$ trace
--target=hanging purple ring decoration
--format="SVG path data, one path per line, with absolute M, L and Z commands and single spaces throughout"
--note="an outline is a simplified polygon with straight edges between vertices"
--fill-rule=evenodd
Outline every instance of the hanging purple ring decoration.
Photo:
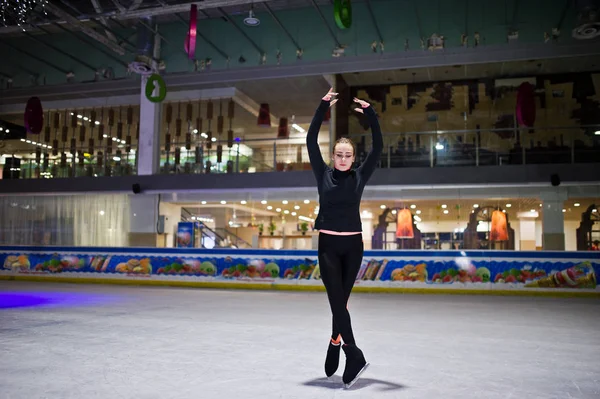
M 533 127 L 536 119 L 535 87 L 526 81 L 519 86 L 517 94 L 517 108 L 516 106 L 517 121 L 520 126 Z
M 191 60 L 194 59 L 195 53 L 196 44 L 197 26 L 197 8 L 196 4 L 191 4 L 190 14 L 189 29 L 186 38 L 184 46 L 189 59 Z
M 24 126 L 28 132 L 34 134 L 38 134 L 42 131 L 44 122 L 44 117 L 42 105 L 40 99 L 37 97 L 31 97 L 27 102 L 25 109 L 24 116 Z

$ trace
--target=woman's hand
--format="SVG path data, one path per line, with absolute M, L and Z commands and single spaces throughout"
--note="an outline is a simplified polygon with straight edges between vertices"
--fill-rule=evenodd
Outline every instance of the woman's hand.
M 333 88 L 330 88 L 330 89 L 326 95 L 321 99 L 325 101 L 330 101 L 330 107 L 334 105 L 338 100 L 339 99 L 332 99 L 333 96 L 337 96 L 339 94 L 334 92 L 333 93 Z
M 360 104 L 361 108 L 355 108 L 355 111 L 362 113 L 364 113 L 363 110 L 364 108 L 368 108 L 370 105 L 368 102 L 361 100 L 355 97 L 353 101 L 359 104 Z

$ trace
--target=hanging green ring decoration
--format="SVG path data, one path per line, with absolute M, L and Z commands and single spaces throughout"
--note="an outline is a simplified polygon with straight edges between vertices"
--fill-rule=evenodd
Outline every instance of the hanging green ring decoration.
M 352 21 L 352 13 L 351 0 L 335 0 L 334 5 L 334 18 L 337 26 L 341 29 L 349 29 L 351 25 Z
M 165 98 L 167 93 L 167 89 L 166 84 L 163 78 L 158 74 L 152 74 L 148 79 L 145 88 L 145 94 L 147 99 L 152 102 L 157 103 L 162 102 Z M 158 86 L 158 96 L 152 96 L 155 89 L 155 85 Z

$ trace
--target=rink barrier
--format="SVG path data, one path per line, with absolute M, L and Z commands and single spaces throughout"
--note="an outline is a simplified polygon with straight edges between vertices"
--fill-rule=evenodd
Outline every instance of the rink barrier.
M 315 292 L 325 292 L 324 286 L 310 286 L 275 284 L 250 284 L 173 281 L 139 280 L 122 280 L 95 278 L 42 277 L 30 276 L 20 276 L 0 275 L 0 281 L 50 282 L 59 283 L 86 284 L 103 284 L 116 285 L 173 287 L 188 288 L 217 289 L 260 290 L 294 291 Z M 433 295 L 481 295 L 514 296 L 561 297 L 573 297 L 600 298 L 600 291 L 578 290 L 569 289 L 565 290 L 528 290 L 506 289 L 499 290 L 479 289 L 412 288 L 394 287 L 374 287 L 354 286 L 353 293 Z
M 320 278 L 317 252 L 305 250 L 286 250 L 142 248 L 52 247 L 0 247 L 0 280 L 101 284 L 116 284 L 231 289 L 262 290 L 325 291 Z M 471 294 L 600 297 L 596 278 L 600 267 L 600 252 L 530 251 L 365 251 L 354 292 L 378 293 L 433 294 Z

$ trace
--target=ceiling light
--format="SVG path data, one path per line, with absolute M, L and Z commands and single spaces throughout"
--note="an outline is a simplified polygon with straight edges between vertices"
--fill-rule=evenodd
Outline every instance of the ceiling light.
M 597 213 L 597 209 L 593 209 L 592 212 L 593 213 Z
M 266 200 L 262 200 L 261 203 L 261 204 L 266 205 L 267 203 L 267 201 Z
M 281 212 L 281 208 L 276 208 L 276 212 Z
M 596 130 L 595 135 L 600 135 L 600 130 L 598 131 L 597 132 Z
M 396 210 L 392 210 L 392 214 L 395 214 L 393 215 L 397 214 L 397 211 Z
M 273 208 L 273 207 L 269 205 L 268 207 L 267 205 L 267 210 L 272 210 Z
M 565 213 L 566 211 L 566 209 L 562 209 L 562 212 Z
M 105 213 L 102 209 L 99 213 L 100 215 L 104 215 Z
M 580 203 L 574 203 L 575 208 L 576 207 L 579 207 L 580 205 Z
M 285 214 L 289 214 L 289 210 L 285 210 L 284 213 Z
M 291 214 L 292 216 L 296 216 L 298 214 L 296 212 L 292 212 Z
M 282 202 L 284 205 L 289 203 L 288 202 L 287 200 L 283 200 Z
M 201 202 L 203 205 L 207 203 L 207 201 L 203 201 Z
M 382 209 L 386 209 L 387 208 L 386 205 L 380 205 L 381 210 Z
M 219 202 L 222 204 L 226 204 L 226 201 L 223 200 Z
M 254 16 L 254 14 L 252 8 L 249 12 L 249 16 L 248 17 L 244 19 L 244 24 L 248 26 L 256 26 L 260 25 L 260 20 Z
M 417 207 L 415 206 L 417 205 L 414 204 L 410 205 L 411 210 L 412 209 L 415 209 Z
M 446 209 L 447 207 L 447 205 L 446 204 L 442 204 L 441 207 L 441 208 Z
M 301 127 L 298 125 L 294 123 L 293 125 L 292 123 L 292 127 L 301 133 L 305 133 L 305 130 Z
M 299 210 L 300 208 L 300 206 L 299 205 L 295 205 L 294 208 L 294 209 Z
M 530 209 L 531 213 L 535 213 L 535 209 L 531 209 L 531 211 Z
M 509 203 L 505 205 L 506 208 L 510 208 L 512 205 Z
M 417 210 L 416 213 L 417 215 L 422 213 L 422 211 L 421 210 Z
M 477 208 L 480 206 L 478 204 L 474 204 L 473 207 L 473 208 Z
M 305 205 L 306 204 L 309 204 L 311 202 L 308 200 L 304 200 Z
M 242 206 L 243 205 L 247 204 L 247 201 L 243 200 L 241 202 Z
M 448 214 L 450 212 L 448 210 L 444 210 L 443 212 L 444 214 Z

